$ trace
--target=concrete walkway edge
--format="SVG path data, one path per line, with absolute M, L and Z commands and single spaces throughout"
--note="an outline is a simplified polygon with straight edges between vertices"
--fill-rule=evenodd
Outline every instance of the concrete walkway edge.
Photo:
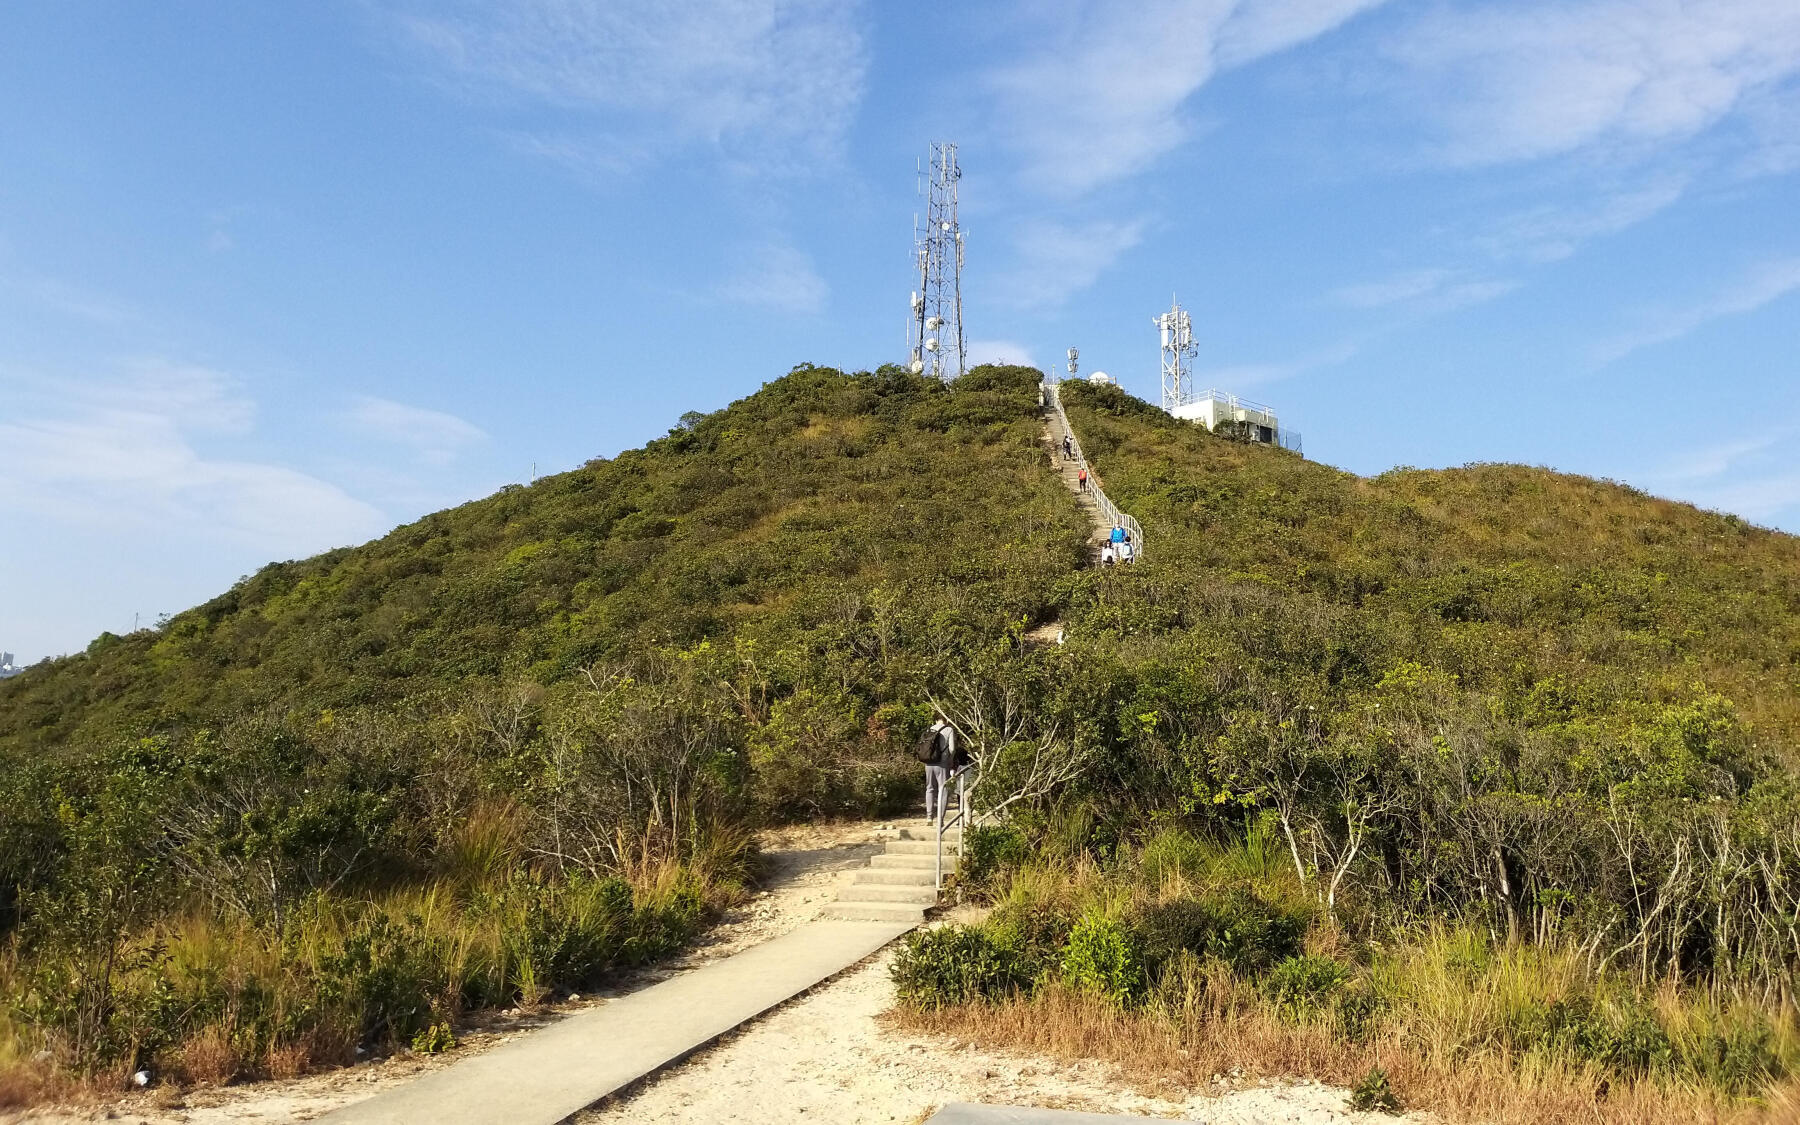
M 815 921 L 763 944 L 580 1013 L 501 1046 L 316 1119 L 336 1125 L 479 1125 L 501 1121 L 523 1125 L 554 1125 L 873 954 L 915 925 L 901 922 Z

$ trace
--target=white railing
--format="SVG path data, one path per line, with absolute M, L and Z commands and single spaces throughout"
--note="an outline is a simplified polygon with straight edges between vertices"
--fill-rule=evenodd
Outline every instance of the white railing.
M 1047 401 L 1052 405 L 1061 421 L 1064 432 L 1069 437 L 1077 466 L 1088 469 L 1088 485 L 1103 518 L 1111 526 L 1124 528 L 1131 538 L 1134 559 L 1141 559 L 1145 553 L 1146 541 L 1142 528 L 1137 519 L 1121 509 L 1106 495 L 1093 468 L 1086 460 L 1078 438 L 1074 434 L 1060 400 L 1060 385 L 1050 383 L 1046 388 Z
M 1221 403 L 1233 410 L 1240 410 L 1262 414 L 1272 420 L 1276 419 L 1276 413 L 1273 408 L 1265 404 L 1241 398 L 1234 394 L 1214 388 L 1210 388 L 1186 398 L 1184 405 L 1209 400 Z

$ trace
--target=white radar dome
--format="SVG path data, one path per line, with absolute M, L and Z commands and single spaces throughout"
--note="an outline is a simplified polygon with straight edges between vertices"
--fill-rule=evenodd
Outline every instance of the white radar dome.
M 1088 378 L 1089 383 L 1097 384 L 1112 385 L 1115 381 L 1111 376 L 1103 371 L 1094 371 Z

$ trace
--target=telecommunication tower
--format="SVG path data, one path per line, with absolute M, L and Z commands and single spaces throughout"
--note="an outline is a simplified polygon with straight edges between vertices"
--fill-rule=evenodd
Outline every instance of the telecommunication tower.
M 1171 309 L 1153 318 L 1153 322 L 1159 330 L 1161 349 L 1162 407 L 1171 413 L 1186 402 L 1191 389 L 1187 385 L 1192 359 L 1197 350 L 1193 340 L 1189 313 L 1172 299 Z
M 1077 378 L 1079 354 L 1078 349 L 1074 347 L 1069 347 L 1067 354 L 1067 370 L 1069 380 L 1073 381 Z
M 954 143 L 932 143 L 929 170 L 919 168 L 920 192 L 928 201 L 923 228 L 915 215 L 914 249 L 920 287 L 913 292 L 909 328 L 911 367 L 916 374 L 928 371 L 935 377 L 948 380 L 964 374 L 966 350 L 960 293 L 960 279 L 964 257 L 964 239 L 957 220 L 959 170 Z

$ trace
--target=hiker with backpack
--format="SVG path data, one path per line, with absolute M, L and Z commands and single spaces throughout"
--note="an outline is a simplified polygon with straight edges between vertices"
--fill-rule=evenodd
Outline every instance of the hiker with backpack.
M 1073 460 L 1072 436 L 1065 432 L 1063 439 L 1063 459 L 1066 461 Z
M 966 792 L 965 770 L 971 759 L 953 727 L 940 714 L 920 737 L 915 747 L 915 757 L 924 764 L 926 773 L 925 810 L 927 822 L 937 822 L 948 810 L 948 783 L 953 778 L 957 779 L 959 806 Z
M 1084 464 L 1079 470 L 1078 477 L 1080 491 L 1084 493 L 1088 491 L 1089 483 L 1089 477 L 1088 470 Z

